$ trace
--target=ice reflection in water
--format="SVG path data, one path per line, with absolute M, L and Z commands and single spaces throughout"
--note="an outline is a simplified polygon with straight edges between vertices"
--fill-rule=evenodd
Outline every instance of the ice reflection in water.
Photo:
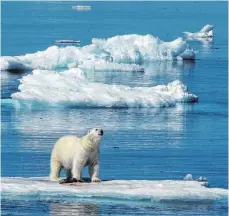
M 56 139 L 63 135 L 70 134 L 75 134 L 79 136 L 83 136 L 87 132 L 89 128 L 99 127 L 104 129 L 105 135 L 103 143 L 103 147 L 105 148 L 110 146 L 109 140 L 115 137 L 118 132 L 123 131 L 120 135 L 125 137 L 119 137 L 120 142 L 122 142 L 126 139 L 125 134 L 128 136 L 130 131 L 134 132 L 138 134 L 142 131 L 142 142 L 141 146 L 135 146 L 138 148 L 142 148 L 142 146 L 151 148 L 153 144 L 153 139 L 152 141 L 148 138 L 144 141 L 143 139 L 150 130 L 155 134 L 159 134 L 163 132 L 176 136 L 180 136 L 184 131 L 183 124 L 186 118 L 185 111 L 189 105 L 180 104 L 172 108 L 149 109 L 81 109 L 53 110 L 42 110 L 38 111 L 34 110 L 28 110 L 24 111 L 15 109 L 15 112 L 11 112 L 11 122 L 4 121 L 2 125 L 3 130 L 12 127 L 13 133 L 17 136 L 25 137 L 26 139 L 20 143 L 20 149 L 24 151 L 28 150 L 32 148 L 37 151 L 46 151 L 50 149 L 50 145 Z M 130 142 L 127 142 L 124 147 L 128 148 L 134 145 Z M 177 143 L 173 143 L 173 145 L 180 145 Z M 48 139 L 44 142 L 42 139 Z
M 99 208 L 98 204 L 78 202 L 74 203 L 57 203 L 53 202 L 51 203 L 50 204 L 50 216 L 64 216 L 69 215 L 67 216 L 85 215 L 98 216 L 100 211 L 99 212 Z
M 92 82 L 98 82 L 110 84 L 116 84 L 127 85 L 132 87 L 141 86 L 141 87 L 146 86 L 152 86 L 160 84 L 165 84 L 169 82 L 173 81 L 177 79 L 181 80 L 184 72 L 192 70 L 195 66 L 195 61 L 154 61 L 149 63 L 141 66 L 144 68 L 144 72 L 113 72 L 99 71 L 87 70 L 85 71 L 88 79 Z

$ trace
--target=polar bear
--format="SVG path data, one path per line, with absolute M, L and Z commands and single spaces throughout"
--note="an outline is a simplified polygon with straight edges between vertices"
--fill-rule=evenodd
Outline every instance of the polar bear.
M 100 182 L 99 176 L 100 160 L 100 154 L 99 149 L 100 141 L 103 135 L 103 129 L 94 128 L 88 131 L 87 135 L 80 138 L 76 136 L 70 135 L 62 137 L 56 142 L 54 146 L 51 154 L 50 173 L 50 181 L 58 181 L 60 176 L 60 172 L 62 168 L 66 171 L 67 178 L 60 181 L 60 183 L 83 182 L 82 177 L 82 170 L 84 166 L 89 166 L 89 174 L 92 182 Z

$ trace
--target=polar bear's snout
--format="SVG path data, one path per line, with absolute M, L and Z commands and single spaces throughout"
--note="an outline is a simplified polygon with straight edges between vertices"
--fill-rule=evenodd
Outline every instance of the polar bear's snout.
M 103 129 L 99 128 L 94 128 L 90 130 L 89 131 L 88 133 L 93 135 L 96 136 L 103 136 L 104 132 Z
M 102 129 L 98 129 L 99 131 L 99 135 L 103 136 L 103 130 Z

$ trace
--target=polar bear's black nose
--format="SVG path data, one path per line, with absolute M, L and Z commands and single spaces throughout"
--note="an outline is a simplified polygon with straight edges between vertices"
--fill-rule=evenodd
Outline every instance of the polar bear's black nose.
M 102 134 L 104 133 L 102 129 L 100 131 L 100 135 L 104 135 Z

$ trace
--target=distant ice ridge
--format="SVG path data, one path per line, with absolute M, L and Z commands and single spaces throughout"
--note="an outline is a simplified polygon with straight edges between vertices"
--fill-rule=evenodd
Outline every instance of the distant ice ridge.
M 44 69 L 53 70 L 59 68 L 74 68 L 79 66 L 96 65 L 97 70 L 104 70 L 112 68 L 112 71 L 116 70 L 120 71 L 126 69 L 130 71 L 132 67 L 135 72 L 136 66 L 130 64 L 136 64 L 138 65 L 155 60 L 194 59 L 195 57 L 195 52 L 189 48 L 188 44 L 181 38 L 177 38 L 176 40 L 169 42 L 165 42 L 151 35 L 140 35 L 132 34 L 128 35 L 117 36 L 106 39 L 92 39 L 92 44 L 82 47 L 69 46 L 65 47 L 52 46 L 43 51 L 39 51 L 35 53 L 22 56 L 8 56 L 0 58 L 0 69 L 3 70 L 34 69 Z M 106 67 L 104 67 L 105 63 L 103 62 L 107 62 Z
M 96 198 L 125 200 L 164 201 L 168 200 L 173 201 L 203 201 L 227 199 L 228 190 L 220 188 L 208 188 L 204 186 L 203 182 L 193 181 L 169 180 L 154 181 L 144 180 L 118 180 L 104 181 L 100 183 L 80 183 L 72 186 L 62 185 L 49 181 L 47 177 L 31 178 L 22 178 L 18 177 L 14 178 L 4 177 L 1 180 L 2 195 L 8 199 L 14 199 L 15 196 L 23 197 L 28 195 L 31 200 L 31 196 L 37 199 L 54 199 L 85 198 Z
M 124 85 L 111 85 L 100 83 L 93 83 L 88 81 L 80 69 L 71 69 L 67 71 L 62 72 L 39 70 L 35 70 L 30 74 L 23 77 L 20 81 L 19 90 L 21 91 L 11 95 L 13 99 L 28 102 L 44 102 L 55 106 L 57 105 L 79 107 L 122 107 L 126 108 L 137 107 L 165 107 L 172 106 L 179 102 L 197 102 L 198 97 L 188 92 L 187 87 L 178 80 L 172 82 L 167 85 L 160 85 L 152 87 L 136 87 L 132 88 Z
M 191 32 L 183 32 L 188 38 L 189 39 L 204 39 L 211 38 L 215 35 L 213 33 L 214 25 L 208 25 L 210 24 L 206 25 L 198 32 L 193 33 Z

